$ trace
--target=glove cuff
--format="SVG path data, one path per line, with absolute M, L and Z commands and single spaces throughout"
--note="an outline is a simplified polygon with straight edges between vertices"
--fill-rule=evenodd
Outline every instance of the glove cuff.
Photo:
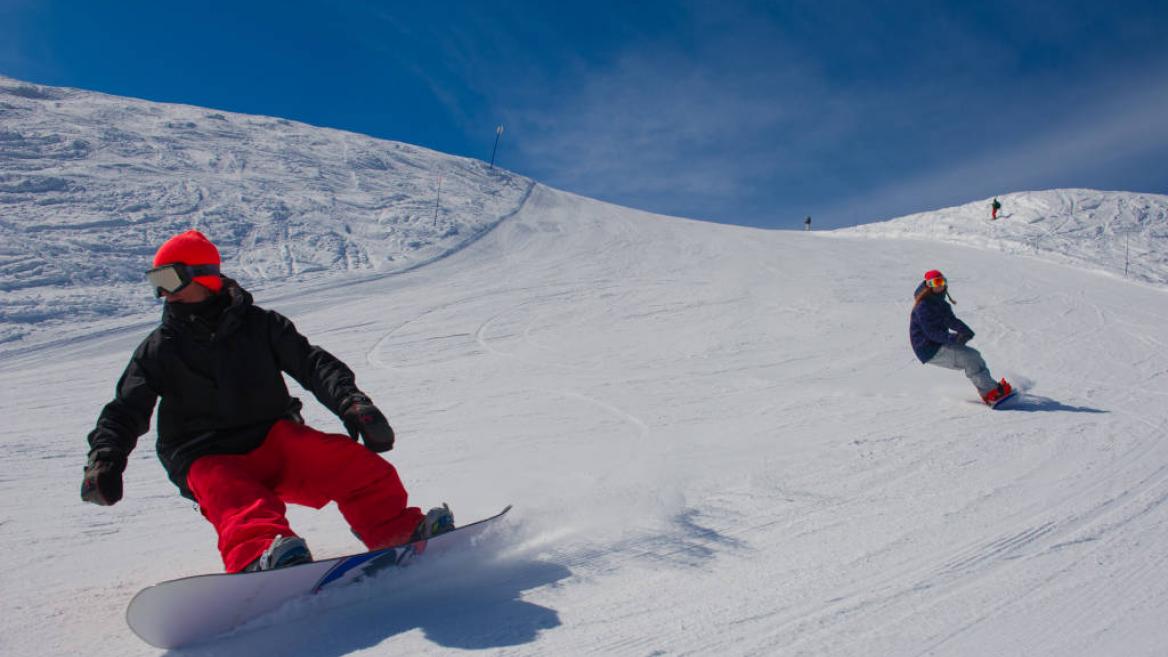
M 356 392 L 349 395 L 343 399 L 340 405 L 340 413 L 343 414 L 349 410 L 354 405 L 359 403 L 372 404 L 372 401 L 364 393 Z
M 88 456 L 87 467 L 92 467 L 100 462 L 109 463 L 120 473 L 125 469 L 127 462 L 127 457 L 125 453 L 115 448 L 109 447 L 99 447 L 91 450 Z

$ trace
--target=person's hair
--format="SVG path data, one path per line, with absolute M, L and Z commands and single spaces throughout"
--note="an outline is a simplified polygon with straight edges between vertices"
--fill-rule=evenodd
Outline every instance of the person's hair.
M 944 292 L 939 292 L 926 285 L 922 284 L 914 299 L 914 308 L 925 298 L 931 294 L 942 295 L 942 299 L 946 300 L 952 304 L 956 305 L 956 302 L 950 294 L 947 286 L 945 287 Z

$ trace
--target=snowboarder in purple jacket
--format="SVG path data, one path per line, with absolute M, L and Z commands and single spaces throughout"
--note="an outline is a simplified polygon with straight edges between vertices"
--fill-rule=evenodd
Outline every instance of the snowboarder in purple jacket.
M 1003 379 L 997 382 L 992 377 L 980 352 L 966 344 L 975 336 L 974 331 L 966 324 L 956 317 L 950 305 L 946 278 L 939 270 L 930 270 L 918 286 L 914 294 L 915 301 L 910 320 L 910 340 L 916 356 L 923 363 L 951 369 L 962 370 L 977 389 L 982 400 L 990 406 L 1012 393 L 1012 387 Z

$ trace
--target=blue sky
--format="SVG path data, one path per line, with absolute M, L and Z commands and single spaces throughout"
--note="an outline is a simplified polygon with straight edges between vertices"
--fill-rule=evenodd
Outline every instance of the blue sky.
M 496 163 L 561 189 L 652 211 L 754 226 L 797 228 L 807 214 L 822 228 L 877 220 L 1022 190 L 1073 187 L 1168 193 L 1168 8 L 1164 0 L 1097 2 L 669 2 L 558 2 L 190 1 L 0 0 L 0 73 L 26 81 L 289 118 L 488 160 L 498 124 L 506 125 Z

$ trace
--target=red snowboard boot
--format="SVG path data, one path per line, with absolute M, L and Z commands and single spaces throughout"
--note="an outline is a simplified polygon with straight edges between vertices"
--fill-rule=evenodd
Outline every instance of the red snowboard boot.
M 1000 381 L 995 389 L 991 390 L 981 397 L 985 403 L 990 406 L 995 406 L 1014 394 L 1013 388 L 1003 377 Z

